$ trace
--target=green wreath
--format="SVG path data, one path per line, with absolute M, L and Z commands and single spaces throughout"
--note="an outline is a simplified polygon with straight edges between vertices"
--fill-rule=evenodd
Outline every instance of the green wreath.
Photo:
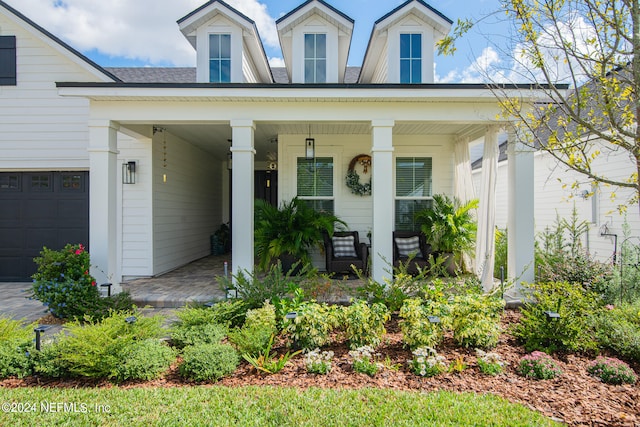
M 361 196 L 371 195 L 372 189 L 371 179 L 365 184 L 360 183 L 360 177 L 355 168 L 356 164 L 359 163 L 364 166 L 364 173 L 366 174 L 371 166 L 371 157 L 364 154 L 360 154 L 351 160 L 346 177 L 346 184 L 353 194 Z

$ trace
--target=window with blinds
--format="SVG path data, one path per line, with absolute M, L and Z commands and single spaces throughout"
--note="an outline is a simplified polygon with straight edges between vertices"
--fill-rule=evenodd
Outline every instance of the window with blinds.
M 415 222 L 414 213 L 420 210 L 431 207 L 432 194 L 432 158 L 428 157 L 397 157 L 396 162 L 395 217 L 395 230 L 419 230 L 419 225 Z
M 310 206 L 317 210 L 322 210 L 333 213 L 334 211 L 334 189 L 333 158 L 329 157 L 318 157 L 314 159 L 297 158 L 297 196 L 303 200 L 307 200 Z

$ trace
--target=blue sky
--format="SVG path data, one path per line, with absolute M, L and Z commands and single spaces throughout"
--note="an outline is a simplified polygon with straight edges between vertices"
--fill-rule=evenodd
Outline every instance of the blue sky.
M 203 0 L 4 0 L 9 4 L 102 66 L 195 66 L 195 52 L 179 31 L 176 21 L 207 1 Z M 454 21 L 467 18 L 476 19 L 490 15 L 457 43 L 458 51 L 451 57 L 436 57 L 436 74 L 440 82 L 468 82 L 481 81 L 483 77 L 474 69 L 479 65 L 483 67 L 503 62 L 507 56 L 499 46 L 506 46 L 507 27 L 499 0 L 425 0 L 433 7 Z M 402 0 L 325 0 L 330 4 L 355 20 L 354 31 L 348 64 L 354 66 L 361 66 L 373 24 L 378 19 L 405 1 Z M 269 61 L 276 66 L 282 64 L 275 26 L 275 20 L 302 4 L 304 0 L 227 0 L 228 3 L 255 21 L 260 33 Z

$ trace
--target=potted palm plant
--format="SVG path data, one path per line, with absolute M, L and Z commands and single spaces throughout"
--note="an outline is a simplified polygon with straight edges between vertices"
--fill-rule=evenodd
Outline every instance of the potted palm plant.
M 333 235 L 335 224 L 340 224 L 346 227 L 346 223 L 333 214 L 323 211 L 317 211 L 312 208 L 304 201 L 296 197 L 289 202 L 283 202 L 280 207 L 276 207 L 263 200 L 257 200 L 255 207 L 255 219 L 254 242 L 258 267 L 265 270 L 275 260 L 281 260 L 283 271 L 288 272 L 297 261 L 299 267 L 310 262 L 309 249 L 314 246 L 319 247 L 322 251 L 323 233 Z
M 477 223 L 472 211 L 477 208 L 479 203 L 477 198 L 464 203 L 457 198 L 444 195 L 434 195 L 432 206 L 416 213 L 416 219 L 421 225 L 421 230 L 425 234 L 427 242 L 431 244 L 434 251 L 445 258 L 445 265 L 449 274 L 453 276 L 457 272 L 464 269 L 463 254 L 469 254 L 475 246 Z

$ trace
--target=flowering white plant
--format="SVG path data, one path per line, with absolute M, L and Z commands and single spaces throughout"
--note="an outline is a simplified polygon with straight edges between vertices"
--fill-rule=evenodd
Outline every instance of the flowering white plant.
M 353 366 L 354 371 L 367 374 L 367 375 L 372 376 L 376 374 L 379 368 L 378 362 L 377 364 L 374 357 L 379 356 L 371 346 L 363 346 L 349 352 L 349 355 L 354 359 Z
M 430 347 L 420 347 L 412 352 L 414 357 L 410 362 L 411 367 L 415 374 L 420 376 L 429 377 L 437 375 L 445 371 L 448 367 L 445 356 L 438 355 L 436 350 Z
M 493 352 L 485 352 L 480 349 L 476 349 L 477 362 L 480 369 L 483 373 L 490 375 L 495 375 L 500 374 L 508 363 L 502 360 L 501 356 L 497 353 Z
M 312 373 L 321 374 L 327 374 L 331 369 L 332 365 L 331 361 L 332 361 L 334 355 L 334 351 L 322 351 L 322 353 L 318 347 L 316 349 L 307 353 L 305 357 L 305 363 L 308 372 Z

